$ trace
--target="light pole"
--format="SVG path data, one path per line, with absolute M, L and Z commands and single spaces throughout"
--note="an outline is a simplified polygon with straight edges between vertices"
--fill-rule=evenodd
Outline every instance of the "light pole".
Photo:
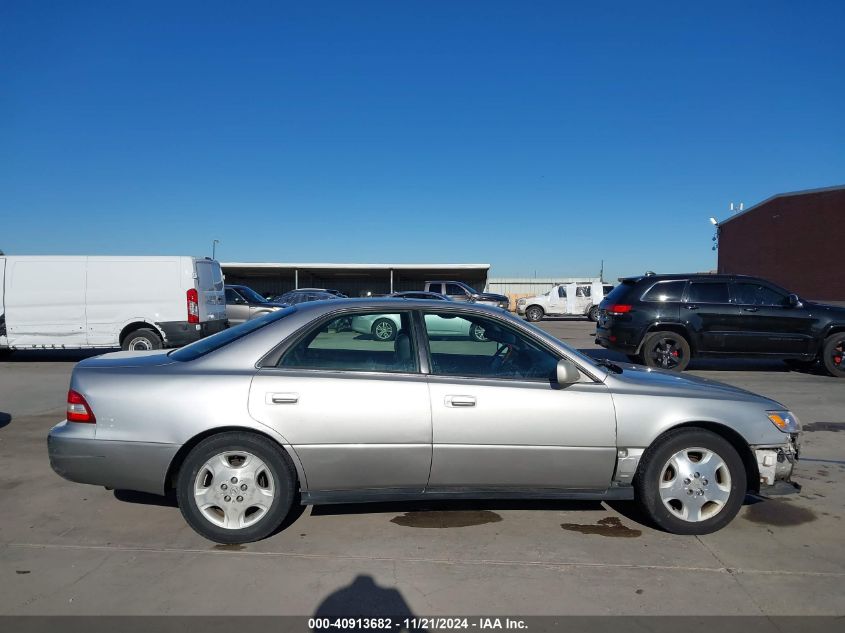
M 217 244 L 221 243 L 221 241 L 217 239 L 213 239 L 212 250 L 212 260 L 216 259 L 216 248 Z

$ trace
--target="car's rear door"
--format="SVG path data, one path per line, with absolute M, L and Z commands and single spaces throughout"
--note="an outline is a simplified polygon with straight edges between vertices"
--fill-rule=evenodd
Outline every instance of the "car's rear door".
M 611 397 L 605 386 L 592 380 L 561 387 L 552 381 L 558 357 L 541 343 L 493 317 L 456 317 L 482 327 L 486 333 L 483 339 L 425 336 L 430 362 L 429 386 L 431 401 L 433 444 L 431 472 L 427 492 L 539 489 L 574 490 L 603 490 L 608 487 L 615 463 L 615 415 Z M 423 319 L 426 326 L 437 318 L 438 311 L 429 311 Z
M 291 443 L 302 463 L 310 492 L 350 491 L 379 493 L 387 491 L 421 493 L 428 479 L 431 460 L 431 414 L 425 377 L 420 373 L 410 311 L 384 311 L 360 310 L 334 317 L 315 325 L 283 353 L 276 367 L 261 367 L 252 382 L 249 407 L 252 416 L 275 429 Z M 393 340 L 380 340 L 351 331 L 345 326 L 354 315 L 388 319 L 401 324 Z
M 741 329 L 741 313 L 739 307 L 731 302 L 728 280 L 708 280 L 692 279 L 687 286 L 686 295 L 680 306 L 680 319 L 695 338 L 694 344 L 697 352 L 722 353 L 732 353 L 741 351 L 739 337 Z

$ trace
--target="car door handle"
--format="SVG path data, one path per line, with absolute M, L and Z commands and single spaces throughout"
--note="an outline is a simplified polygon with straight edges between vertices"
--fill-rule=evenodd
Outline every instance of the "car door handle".
M 476 404 L 476 398 L 473 396 L 451 395 L 445 397 L 445 405 L 451 407 L 474 407 Z
M 742 309 L 745 311 L 748 312 L 756 312 L 760 309 L 756 307 L 747 307 Z
M 266 404 L 296 404 L 299 399 L 299 393 L 266 393 Z
M 697 305 L 685 305 L 685 308 L 689 310 L 696 310 L 700 307 Z

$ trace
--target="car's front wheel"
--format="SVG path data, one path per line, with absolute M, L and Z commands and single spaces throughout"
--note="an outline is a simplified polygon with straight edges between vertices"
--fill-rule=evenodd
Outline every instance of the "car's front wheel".
M 595 322 L 599 321 L 599 313 L 600 311 L 598 306 L 594 305 L 590 309 L 588 313 L 588 317 L 590 321 Z
M 266 537 L 279 527 L 291 508 L 295 495 L 295 471 L 280 449 L 265 437 L 246 432 L 226 432 L 203 440 L 190 451 L 179 470 L 176 486 L 178 505 L 186 521 L 199 534 L 212 541 L 225 544 L 253 542 Z
M 747 490 L 746 472 L 742 460 L 734 447 L 722 437 L 704 429 L 679 429 L 668 433 L 644 454 L 634 481 L 637 500 L 640 506 L 658 527 L 675 534 L 706 534 L 717 531 L 729 523 L 739 511 Z
M 830 374 L 836 377 L 845 377 L 845 331 L 831 335 L 825 339 L 822 355 L 824 366 Z
M 531 322 L 536 322 L 542 320 L 544 313 L 543 309 L 538 306 L 531 306 L 526 309 L 525 315 L 527 320 Z

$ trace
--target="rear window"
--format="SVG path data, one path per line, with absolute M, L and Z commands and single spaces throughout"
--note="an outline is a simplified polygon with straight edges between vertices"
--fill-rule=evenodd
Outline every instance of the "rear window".
M 623 302 L 625 297 L 633 288 L 635 284 L 635 280 L 625 280 L 614 288 L 606 295 L 604 300 L 610 303 L 618 303 Z
M 643 296 L 643 301 L 658 302 L 677 302 L 681 300 L 686 282 L 685 280 L 661 281 L 653 285 Z
M 224 289 L 224 281 L 220 265 L 215 261 L 196 261 L 197 283 L 197 290 L 204 291 L 220 291 Z
M 188 362 L 217 350 L 245 336 L 279 320 L 296 311 L 296 307 L 289 307 L 272 312 L 260 317 L 243 323 L 170 352 L 169 356 L 175 360 L 182 362 Z

